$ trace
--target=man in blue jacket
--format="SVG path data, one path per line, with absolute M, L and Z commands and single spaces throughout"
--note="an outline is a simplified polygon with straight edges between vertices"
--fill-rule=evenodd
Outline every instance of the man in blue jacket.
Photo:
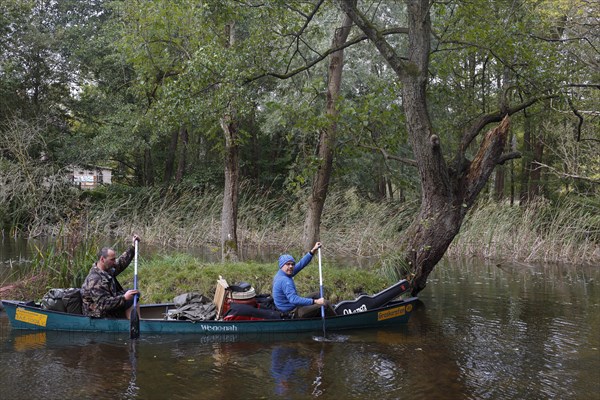
M 327 304 L 324 298 L 318 296 L 318 294 L 313 297 L 302 297 L 298 295 L 293 278 L 298 273 L 311 262 L 314 254 L 321 246 L 321 242 L 316 242 L 313 248 L 297 263 L 293 257 L 287 253 L 280 256 L 278 261 L 279 269 L 273 280 L 273 288 L 272 293 L 275 305 L 279 311 L 284 312 L 299 318 L 305 318 L 318 316 L 320 307 Z M 329 315 L 332 310 L 328 310 Z

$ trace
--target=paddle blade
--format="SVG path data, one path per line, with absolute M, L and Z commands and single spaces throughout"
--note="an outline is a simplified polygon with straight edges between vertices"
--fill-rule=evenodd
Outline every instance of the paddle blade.
M 130 337 L 131 339 L 135 339 L 139 338 L 140 334 L 140 325 L 139 316 L 137 310 L 137 302 L 135 299 L 134 302 L 132 310 L 130 316 Z

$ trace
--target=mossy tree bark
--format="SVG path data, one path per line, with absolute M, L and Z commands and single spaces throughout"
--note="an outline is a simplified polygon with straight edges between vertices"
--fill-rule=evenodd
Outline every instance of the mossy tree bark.
M 333 168 L 334 151 L 336 143 L 337 124 L 335 120 L 338 114 L 336 104 L 340 91 L 344 61 L 344 49 L 333 52 L 330 56 L 328 75 L 326 114 L 331 117 L 331 124 L 320 131 L 317 153 L 319 161 L 318 168 L 313 178 L 311 194 L 308 203 L 308 209 L 304 224 L 303 237 L 303 244 L 305 249 L 311 249 L 320 236 L 320 223 Z M 342 25 L 341 29 L 336 29 L 332 41 L 332 48 L 339 48 L 346 42 L 353 23 L 349 16 L 344 15 L 342 19 Z
M 240 169 L 240 162 L 239 135 L 235 110 L 230 105 L 227 112 L 221 119 L 221 127 L 223 131 L 225 142 L 225 150 L 224 189 L 223 204 L 221 218 L 221 239 L 222 261 L 236 262 L 239 260 L 237 234 L 237 223 Z M 235 41 L 235 36 L 234 23 L 229 23 L 226 28 L 226 34 L 228 38 L 228 46 L 233 46 Z

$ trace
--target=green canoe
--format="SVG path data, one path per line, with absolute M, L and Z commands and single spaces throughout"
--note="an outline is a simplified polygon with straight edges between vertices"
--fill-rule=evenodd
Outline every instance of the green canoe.
M 269 333 L 319 332 L 324 328 L 322 318 L 310 319 L 247 320 L 224 321 L 220 320 L 194 321 L 165 319 L 169 309 L 173 308 L 173 304 L 150 304 L 140 306 L 140 330 L 141 334 L 193 333 L 203 335 L 225 334 L 232 333 L 240 334 Z M 113 332 L 129 332 L 130 324 L 126 319 L 94 318 L 81 315 L 45 310 L 36 305 L 17 301 L 3 300 L 2 303 L 9 318 L 11 326 L 16 329 L 64 331 Z M 418 298 L 411 298 L 390 302 L 383 307 L 356 313 L 326 317 L 325 322 L 327 331 L 384 327 L 407 322 Z

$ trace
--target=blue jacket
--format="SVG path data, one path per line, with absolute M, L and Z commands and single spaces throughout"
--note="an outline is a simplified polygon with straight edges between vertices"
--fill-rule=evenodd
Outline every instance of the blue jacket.
M 272 295 L 277 309 L 284 312 L 290 311 L 299 306 L 304 306 L 313 304 L 313 299 L 298 296 L 293 277 L 312 261 L 313 255 L 308 252 L 294 267 L 293 273 L 290 277 L 280 268 L 273 280 L 273 286 Z

